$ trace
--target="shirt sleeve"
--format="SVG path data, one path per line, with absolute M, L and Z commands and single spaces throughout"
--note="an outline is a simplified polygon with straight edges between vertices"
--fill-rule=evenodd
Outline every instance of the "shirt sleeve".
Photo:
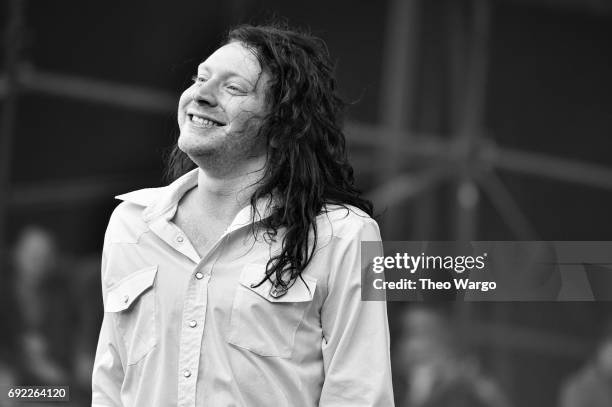
M 321 315 L 323 334 L 322 348 L 325 376 L 319 407 L 348 406 L 356 407 L 367 406 L 386 407 L 394 405 L 391 379 L 390 342 L 386 306 L 386 301 L 361 301 L 361 241 L 381 241 L 378 225 L 370 219 L 363 225 L 355 238 L 344 242 L 333 258 L 338 259 L 331 266 L 327 296 L 322 306 Z
M 96 353 L 92 377 L 92 407 L 122 407 L 120 392 L 123 381 L 124 371 L 118 348 L 117 334 L 115 324 L 111 314 L 105 312 L 100 332 Z M 102 275 L 105 275 L 107 264 L 106 260 L 107 248 L 106 243 L 102 257 Z M 104 303 L 106 304 L 106 286 L 103 280 L 102 284 L 103 298 Z

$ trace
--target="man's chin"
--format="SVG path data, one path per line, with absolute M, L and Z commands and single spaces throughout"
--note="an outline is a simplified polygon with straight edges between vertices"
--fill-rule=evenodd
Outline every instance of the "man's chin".
M 214 153 L 215 149 L 210 143 L 203 143 L 202 140 L 193 140 L 191 136 L 184 137 L 181 135 L 178 141 L 178 145 L 179 149 L 189 156 L 191 157 L 208 156 Z

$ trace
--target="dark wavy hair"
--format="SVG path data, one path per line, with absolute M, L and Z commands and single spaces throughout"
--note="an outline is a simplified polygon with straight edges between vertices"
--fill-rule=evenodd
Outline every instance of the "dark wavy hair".
M 260 198 L 275 198 L 270 216 L 258 223 L 264 228 L 266 237 L 275 241 L 279 229 L 283 228 L 282 252 L 268 260 L 265 280 L 270 280 L 275 289 L 270 292 L 275 296 L 283 295 L 301 274 L 311 260 L 317 245 L 317 232 L 316 217 L 323 212 L 326 204 L 353 205 L 372 217 L 373 211 L 372 203 L 364 199 L 354 184 L 353 170 L 348 161 L 342 124 L 342 116 L 347 105 L 337 93 L 333 66 L 326 44 L 317 37 L 279 25 L 254 26 L 242 25 L 230 30 L 223 44 L 239 42 L 252 51 L 262 67 L 271 77 L 265 100 L 270 110 L 259 128 L 259 136 L 267 140 L 267 158 L 263 176 L 250 200 L 254 218 L 257 212 L 256 203 Z M 169 157 L 167 175 L 174 180 L 196 166 L 176 145 Z M 308 239 L 310 230 L 315 238 L 309 248 Z

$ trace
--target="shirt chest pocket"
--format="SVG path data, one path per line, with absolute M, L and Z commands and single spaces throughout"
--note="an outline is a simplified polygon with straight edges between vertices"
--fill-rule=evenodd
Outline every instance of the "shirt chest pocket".
M 291 357 L 296 333 L 303 320 L 305 313 L 312 303 L 317 280 L 308 276 L 302 276 L 304 282 L 298 278 L 285 295 L 276 298 L 270 295 L 271 282 L 267 281 L 256 287 L 252 287 L 261 282 L 265 275 L 265 265 L 248 264 L 243 269 L 233 302 L 230 318 L 230 325 L 227 339 L 229 343 L 262 356 L 287 358 Z
M 109 288 L 105 304 L 105 311 L 114 315 L 119 338 L 123 343 L 126 350 L 128 365 L 136 364 L 156 346 L 158 334 L 156 320 L 155 279 L 157 272 L 157 266 L 151 266 L 137 271 L 124 278 Z

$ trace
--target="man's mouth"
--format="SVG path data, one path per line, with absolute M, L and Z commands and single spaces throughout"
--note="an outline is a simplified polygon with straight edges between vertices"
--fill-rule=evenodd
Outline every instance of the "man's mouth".
M 204 128 L 208 128 L 224 126 L 224 124 L 208 118 L 204 118 L 204 117 L 193 114 L 188 114 L 189 119 L 191 123 L 198 127 Z

